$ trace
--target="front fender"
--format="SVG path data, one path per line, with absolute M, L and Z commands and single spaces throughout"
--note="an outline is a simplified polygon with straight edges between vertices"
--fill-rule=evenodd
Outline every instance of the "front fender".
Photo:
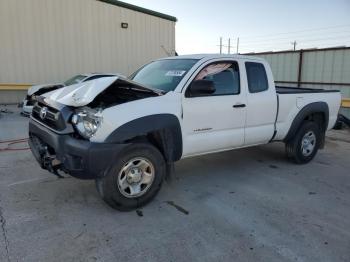
M 171 114 L 153 114 L 155 115 L 144 116 L 126 123 L 119 127 L 115 130 L 105 139 L 105 143 L 122 143 L 137 137 L 144 136 L 151 134 L 157 134 L 161 140 L 162 146 L 165 156 L 167 160 L 177 161 L 181 158 L 183 145 L 182 144 L 182 136 L 180 123 L 178 119 L 175 115 Z

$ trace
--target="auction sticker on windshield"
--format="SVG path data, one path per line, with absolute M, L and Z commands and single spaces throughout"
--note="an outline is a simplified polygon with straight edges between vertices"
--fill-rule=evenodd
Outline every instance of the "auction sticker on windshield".
M 181 70 L 171 70 L 167 72 L 166 75 L 167 76 L 183 76 L 183 74 L 187 71 Z

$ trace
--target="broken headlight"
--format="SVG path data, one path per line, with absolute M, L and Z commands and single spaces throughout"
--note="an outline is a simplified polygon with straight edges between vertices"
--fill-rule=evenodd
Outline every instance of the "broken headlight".
M 72 116 L 72 120 L 71 121 L 78 133 L 85 138 L 88 139 L 94 136 L 100 126 L 100 125 L 102 121 L 102 116 L 100 111 L 97 111 L 89 108 L 85 108 L 78 111 Z

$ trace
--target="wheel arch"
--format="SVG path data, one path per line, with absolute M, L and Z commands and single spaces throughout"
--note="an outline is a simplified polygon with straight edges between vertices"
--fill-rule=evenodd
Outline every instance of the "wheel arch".
M 327 103 L 323 102 L 315 102 L 307 105 L 301 109 L 292 122 L 292 123 L 286 136 L 283 141 L 286 142 L 293 138 L 300 127 L 303 123 L 305 121 L 313 121 L 318 123 L 321 131 L 326 131 L 328 126 L 329 118 L 329 109 Z M 323 140 L 321 144 L 323 145 L 324 141 L 324 138 L 321 139 Z
M 177 117 L 172 114 L 156 114 L 152 115 L 146 116 L 133 120 L 119 127 L 108 136 L 105 141 L 107 143 L 116 143 L 149 142 L 159 149 L 167 162 L 171 162 L 179 160 L 182 155 L 182 150 L 183 146 L 182 141 L 182 136 L 180 123 Z

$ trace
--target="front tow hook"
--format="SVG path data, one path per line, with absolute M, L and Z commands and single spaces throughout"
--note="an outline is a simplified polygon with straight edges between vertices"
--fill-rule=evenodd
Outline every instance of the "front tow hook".
M 64 178 L 64 176 L 60 175 L 58 172 L 59 169 L 61 168 L 62 164 L 59 160 L 48 155 L 44 155 L 42 160 L 43 168 L 47 169 L 49 172 L 55 175 L 59 178 Z

